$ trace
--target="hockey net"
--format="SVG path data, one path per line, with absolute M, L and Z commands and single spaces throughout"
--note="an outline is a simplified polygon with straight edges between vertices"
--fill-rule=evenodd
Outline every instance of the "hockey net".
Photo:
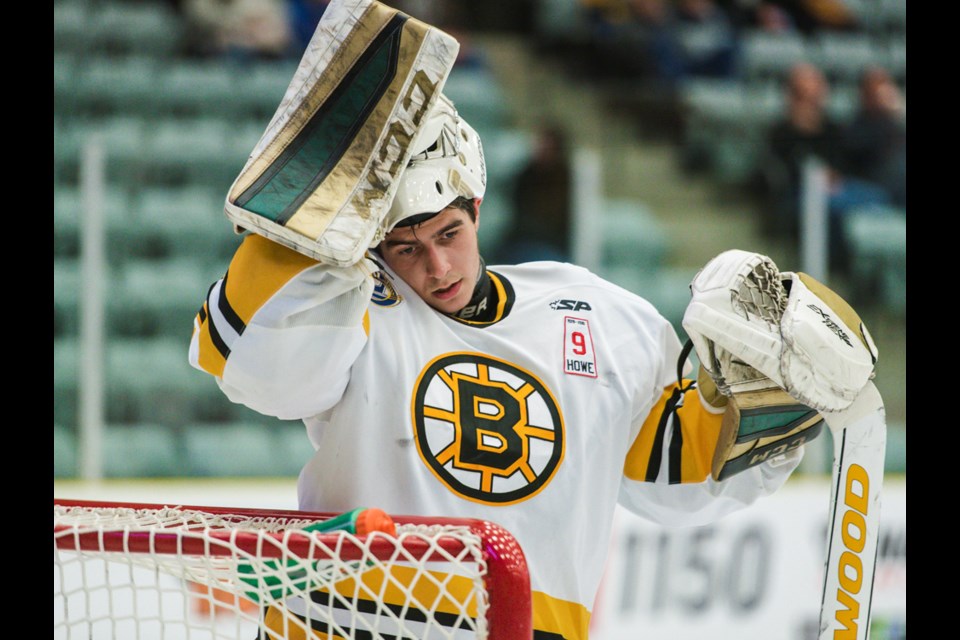
M 483 520 L 393 516 L 397 535 L 374 531 L 366 535 L 304 530 L 309 526 L 336 514 L 131 503 L 54 500 L 54 639 L 125 639 L 284 640 L 324 638 L 529 640 L 532 636 L 529 574 L 520 546 L 507 530 Z

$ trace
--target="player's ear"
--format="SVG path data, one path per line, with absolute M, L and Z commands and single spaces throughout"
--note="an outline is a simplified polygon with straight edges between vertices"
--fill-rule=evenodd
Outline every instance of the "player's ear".
M 480 206 L 483 200 L 482 196 L 473 199 L 475 214 L 474 222 L 475 228 L 479 229 L 480 213 Z

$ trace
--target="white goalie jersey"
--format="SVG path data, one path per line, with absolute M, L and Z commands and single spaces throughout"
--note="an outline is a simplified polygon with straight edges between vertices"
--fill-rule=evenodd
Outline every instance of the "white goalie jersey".
M 601 579 L 617 502 L 639 515 L 670 527 L 711 522 L 779 488 L 799 462 L 799 453 L 780 466 L 761 464 L 720 483 L 710 479 L 710 465 L 721 417 L 699 401 L 693 380 L 677 380 L 682 347 L 672 326 L 649 302 L 576 266 L 549 262 L 486 268 L 491 293 L 476 307 L 453 317 L 434 311 L 385 266 L 370 258 L 349 269 L 326 266 L 253 234 L 242 243 L 225 276 L 212 287 L 197 319 L 189 353 L 190 364 L 213 375 L 229 399 L 280 419 L 303 419 L 315 453 L 299 477 L 299 504 L 303 510 L 338 512 L 369 505 L 396 514 L 480 518 L 498 523 L 519 539 L 531 571 L 535 629 L 570 640 L 587 638 L 590 614 Z

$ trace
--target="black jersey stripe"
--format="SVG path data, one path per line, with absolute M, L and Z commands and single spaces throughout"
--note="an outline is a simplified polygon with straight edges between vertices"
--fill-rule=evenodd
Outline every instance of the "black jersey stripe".
M 211 342 L 225 361 L 228 358 L 231 352 L 230 348 L 226 343 L 217 329 L 215 323 L 211 321 L 206 324 Z
M 655 482 L 659 474 L 663 452 L 663 446 L 667 425 L 672 415 L 675 415 L 675 408 L 681 397 L 682 397 L 680 388 L 675 388 L 665 405 L 660 417 L 653 444 L 651 448 L 650 457 L 648 461 L 647 470 L 645 478 L 646 482 Z
M 223 276 L 220 292 L 218 297 L 217 306 L 224 318 L 239 336 L 244 332 L 246 325 L 230 304 L 226 294 L 229 275 L 229 271 Z
M 674 416 L 671 441 L 668 453 L 668 483 L 673 484 L 680 484 L 682 480 L 682 448 L 683 444 L 682 421 L 677 409 L 685 393 L 695 387 L 695 382 L 684 378 L 683 373 L 684 366 L 693 348 L 693 343 L 688 338 L 681 351 L 677 365 L 678 390 L 674 393 L 677 400 L 670 409 L 669 413 Z
M 668 453 L 668 480 L 670 484 L 680 484 L 682 481 L 681 470 L 682 472 L 682 450 L 683 440 L 681 419 L 679 413 L 674 413 L 674 418 L 671 441 Z

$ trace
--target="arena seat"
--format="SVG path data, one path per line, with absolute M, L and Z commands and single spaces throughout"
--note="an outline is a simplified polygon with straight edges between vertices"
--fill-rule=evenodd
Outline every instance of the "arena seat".
M 136 478 L 176 476 L 182 463 L 182 457 L 179 451 L 176 431 L 161 424 L 142 423 L 127 425 L 107 425 L 103 434 L 103 454 L 104 476 L 116 478 Z

